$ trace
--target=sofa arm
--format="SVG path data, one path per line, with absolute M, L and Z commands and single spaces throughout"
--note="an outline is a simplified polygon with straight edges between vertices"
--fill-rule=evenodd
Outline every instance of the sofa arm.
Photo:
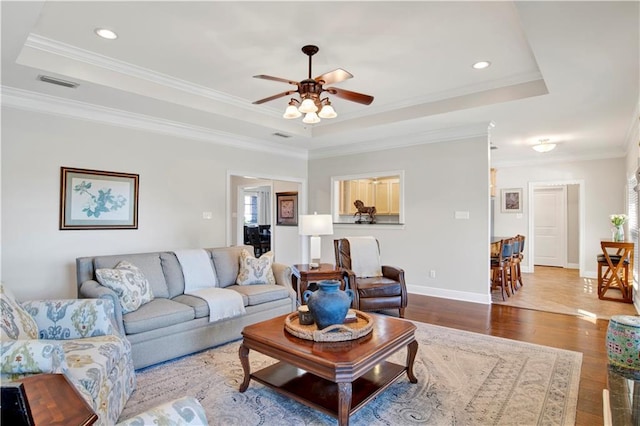
M 39 338 L 53 340 L 63 340 L 119 334 L 119 330 L 115 322 L 113 302 L 106 299 L 62 299 L 58 300 L 40 300 L 24 302 L 23 306 L 31 315 L 37 323 Z
M 115 292 L 109 288 L 102 285 L 94 280 L 87 280 L 82 283 L 80 287 L 79 292 L 81 298 L 90 298 L 111 300 L 114 307 L 114 312 L 115 322 L 120 333 L 123 337 L 125 333 L 122 310 L 118 296 Z
M 291 278 L 292 274 L 291 268 L 285 264 L 277 263 L 272 263 L 272 270 L 274 274 L 277 284 L 281 285 L 293 290 Z
M 0 350 L 1 370 L 3 379 L 8 378 L 11 380 L 15 380 L 28 374 L 51 373 L 66 373 L 67 366 L 63 349 L 60 343 L 48 341 L 31 339 L 27 340 L 14 340 L 1 342 Z
M 196 398 L 187 396 L 160 405 L 119 423 L 115 426 L 143 426 L 153 424 L 195 425 L 202 426 L 209 425 L 203 408 Z

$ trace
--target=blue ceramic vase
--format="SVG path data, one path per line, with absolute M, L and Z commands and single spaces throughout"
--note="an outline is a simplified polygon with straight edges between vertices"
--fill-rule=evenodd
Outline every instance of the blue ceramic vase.
M 307 304 L 318 329 L 323 329 L 331 325 L 338 324 L 343 324 L 345 318 L 353 299 L 353 292 L 349 288 L 345 291 L 340 290 L 340 281 L 332 280 L 325 280 L 318 283 L 318 290 L 314 292 L 308 290 L 304 292 L 303 299 Z

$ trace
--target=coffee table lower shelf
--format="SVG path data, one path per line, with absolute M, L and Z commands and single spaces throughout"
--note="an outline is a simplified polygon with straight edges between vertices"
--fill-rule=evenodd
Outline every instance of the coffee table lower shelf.
M 338 384 L 317 376 L 285 362 L 279 362 L 251 374 L 251 378 L 299 402 L 339 419 L 339 391 Z M 369 401 L 385 389 L 407 371 L 407 367 L 385 361 L 375 366 L 362 376 L 352 382 L 352 396 L 349 416 L 355 413 Z

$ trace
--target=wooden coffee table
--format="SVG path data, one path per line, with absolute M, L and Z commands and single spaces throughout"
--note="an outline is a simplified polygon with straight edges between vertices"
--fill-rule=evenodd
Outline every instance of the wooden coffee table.
M 240 387 L 240 392 L 247 391 L 251 378 L 297 401 L 337 418 L 339 425 L 348 425 L 349 417 L 406 372 L 411 383 L 418 383 L 412 369 L 418 348 L 414 335 L 416 326 L 408 321 L 370 313 L 374 322 L 373 331 L 360 339 L 341 342 L 316 342 L 295 337 L 284 330 L 285 315 L 245 327 L 242 333 L 243 341 L 239 350 L 239 356 L 244 372 L 244 380 Z M 252 349 L 281 361 L 254 373 L 250 373 L 249 352 Z M 407 346 L 406 366 L 385 361 L 387 357 Z

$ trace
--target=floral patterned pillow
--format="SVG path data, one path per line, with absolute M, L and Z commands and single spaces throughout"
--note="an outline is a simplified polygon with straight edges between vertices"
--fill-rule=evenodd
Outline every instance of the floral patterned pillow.
M 240 285 L 263 284 L 270 284 L 275 285 L 276 283 L 275 277 L 272 270 L 273 258 L 273 252 L 268 252 L 264 254 L 259 258 L 253 257 L 251 253 L 243 249 L 240 254 L 239 261 L 239 273 L 236 280 L 236 284 Z
M 8 338 L 12 340 L 17 340 L 38 339 L 38 328 L 36 323 L 32 316 L 17 302 L 10 290 L 0 283 L 0 307 L 1 323 L 0 327 L 1 331 L 0 336 L 1 340 Z
M 126 261 L 122 261 L 116 265 L 115 269 L 97 269 L 95 272 L 97 280 L 103 285 L 113 290 L 118 296 L 122 309 L 123 314 L 137 310 L 142 305 L 151 301 L 154 297 L 148 281 L 140 270 L 134 265 Z

